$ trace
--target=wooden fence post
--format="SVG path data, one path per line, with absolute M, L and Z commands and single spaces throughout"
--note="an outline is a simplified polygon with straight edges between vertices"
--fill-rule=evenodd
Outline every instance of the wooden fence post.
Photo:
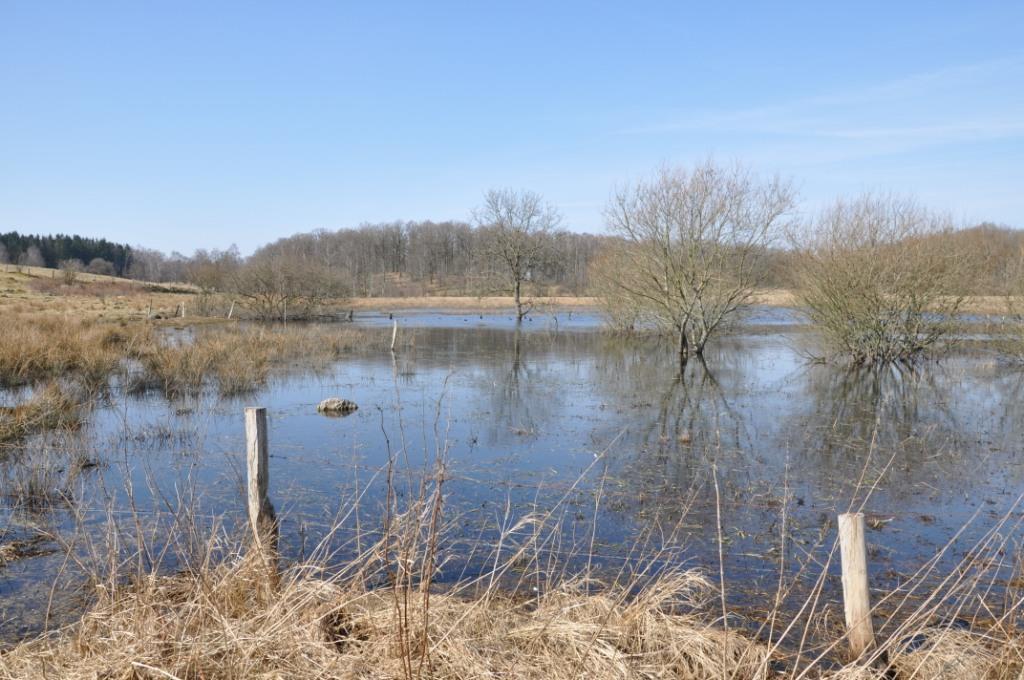
M 247 450 L 247 484 L 248 514 L 256 545 L 263 551 L 276 551 L 276 517 L 268 496 L 269 480 L 269 461 L 266 408 L 261 407 L 246 407 L 245 412 L 245 423 Z
M 850 648 L 853 655 L 858 657 L 867 650 L 874 646 L 874 638 L 867 570 L 867 555 L 865 537 L 865 521 L 863 513 L 845 513 L 838 516 L 838 524 L 841 558 L 844 610 Z

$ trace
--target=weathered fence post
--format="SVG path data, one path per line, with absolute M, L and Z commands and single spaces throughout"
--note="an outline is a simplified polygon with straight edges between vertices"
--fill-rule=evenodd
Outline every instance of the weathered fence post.
M 839 533 L 845 618 L 850 648 L 855 658 L 874 646 L 874 635 L 871 614 L 870 596 L 868 587 L 867 556 L 865 537 L 865 522 L 863 513 L 845 513 L 838 516 L 838 529 Z
M 269 480 L 269 457 L 267 433 L 267 418 L 266 409 L 262 407 L 246 407 L 245 412 L 245 423 L 247 450 L 247 490 L 249 519 L 257 547 L 265 551 L 276 551 L 276 517 L 268 496 Z

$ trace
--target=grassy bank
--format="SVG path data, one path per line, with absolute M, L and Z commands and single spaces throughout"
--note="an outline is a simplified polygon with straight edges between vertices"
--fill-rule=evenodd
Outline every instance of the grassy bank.
M 202 678 L 206 680 L 244 678 L 514 678 L 559 680 L 573 678 L 679 678 L 693 680 L 793 678 L 961 680 L 1008 680 L 1024 674 L 1024 639 L 1010 613 L 966 628 L 942 621 L 945 597 L 959 593 L 954 574 L 942 579 L 941 595 L 913 608 L 899 624 L 882 623 L 877 648 L 857 659 L 844 658 L 842 631 L 832 630 L 812 644 L 808 632 L 829 617 L 813 592 L 796 618 L 774 610 L 768 619 L 737 625 L 732 614 L 723 617 L 718 589 L 700 572 L 678 568 L 655 572 L 644 569 L 603 581 L 586 572 L 551 576 L 534 543 L 514 539 L 528 523 L 502 537 L 506 550 L 492 546 L 492 568 L 480 576 L 441 586 L 431 583 L 442 562 L 444 542 L 427 530 L 402 530 L 340 566 L 309 560 L 272 573 L 259 555 L 207 545 L 205 561 L 176 576 L 140 575 L 124 581 L 96 581 L 94 604 L 77 624 L 14 647 L 0 655 L 0 678 Z M 970 596 L 983 597 L 984 580 L 972 582 Z M 430 522 L 433 503 L 425 503 L 418 521 Z
M 0 388 L 12 390 L 16 403 L 0 408 L 0 444 L 45 430 L 70 427 L 78 423 L 82 411 L 115 380 L 132 392 L 156 390 L 171 398 L 215 388 L 222 396 L 242 394 L 260 388 L 274 372 L 300 363 L 303 370 L 316 370 L 354 351 L 384 351 L 389 347 L 390 329 L 347 326 L 243 326 L 225 324 L 169 334 L 146 322 L 110 322 L 85 318 L 68 318 L 43 313 L 11 315 L 5 318 L 4 341 L 0 346 Z
M 58 318 L 99 319 L 116 321 L 145 320 L 149 315 L 172 316 L 183 301 L 187 302 L 195 297 L 192 287 L 179 284 L 157 285 L 117 278 L 82 273 L 72 286 L 63 285 L 60 271 L 49 269 L 8 265 L 0 269 L 0 315 L 25 314 L 48 314 Z

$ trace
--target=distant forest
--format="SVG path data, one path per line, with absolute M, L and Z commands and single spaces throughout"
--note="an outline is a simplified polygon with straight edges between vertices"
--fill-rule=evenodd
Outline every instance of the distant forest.
M 77 261 L 95 273 L 122 276 L 127 275 L 131 262 L 132 249 L 128 245 L 113 243 L 107 240 L 60 234 L 47 236 L 22 234 L 14 231 L 0 234 L 0 263 L 10 263 L 44 267 L 59 268 L 63 262 Z
M 189 257 L 180 253 L 166 254 L 137 246 L 133 251 L 129 276 L 150 281 L 188 281 L 206 289 L 224 290 L 224 277 L 246 262 L 287 261 L 307 271 L 330 272 L 349 294 L 360 296 L 387 296 L 507 294 L 508 288 L 501 266 L 493 256 L 496 236 L 493 228 L 456 221 L 412 221 L 369 224 L 336 230 L 321 230 L 293 235 L 263 246 L 246 259 L 235 250 L 198 250 Z M 551 294 L 585 295 L 589 287 L 588 268 L 612 237 L 555 229 L 543 235 L 544 251 L 528 276 L 532 288 Z
M 60 268 L 62 261 L 78 260 L 85 270 L 156 282 L 191 282 L 206 290 L 226 290 L 233 275 L 245 264 L 271 260 L 286 261 L 307 271 L 318 270 L 335 276 L 348 294 L 362 296 L 386 296 L 506 294 L 508 289 L 492 256 L 493 229 L 456 221 L 364 224 L 357 227 L 299 233 L 265 245 L 246 258 L 233 247 L 227 250 L 198 249 L 191 256 L 176 252 L 168 254 L 144 247 L 112 243 L 108 240 L 65 235 L 42 236 L 11 233 L 0 234 L 0 262 Z M 960 285 L 967 294 L 1006 294 L 1013 273 L 1020 270 L 1024 256 L 1024 231 L 988 223 L 930 238 L 943 239 L 949 252 L 972 257 L 985 264 Z M 531 271 L 530 282 L 534 293 L 582 295 L 592 294 L 591 270 L 616 237 L 557 230 L 547 233 L 544 256 Z M 765 253 L 762 286 L 791 288 L 795 253 L 783 243 Z

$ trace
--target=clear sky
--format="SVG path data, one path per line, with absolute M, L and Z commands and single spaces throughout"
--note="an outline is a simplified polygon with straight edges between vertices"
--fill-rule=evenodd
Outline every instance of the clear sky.
M 644 175 L 661 163 L 686 164 L 709 157 L 743 161 L 763 172 L 779 172 L 796 180 L 807 212 L 836 195 L 872 190 L 908 192 L 964 221 L 990 220 L 1024 227 L 1024 2 L 607 2 L 199 2 L 0 0 L 0 231 L 71 232 L 182 252 L 237 243 L 243 252 L 292 232 L 396 219 L 466 219 L 486 188 L 505 186 L 539 191 L 562 210 L 572 230 L 601 231 L 601 209 L 614 183 Z

